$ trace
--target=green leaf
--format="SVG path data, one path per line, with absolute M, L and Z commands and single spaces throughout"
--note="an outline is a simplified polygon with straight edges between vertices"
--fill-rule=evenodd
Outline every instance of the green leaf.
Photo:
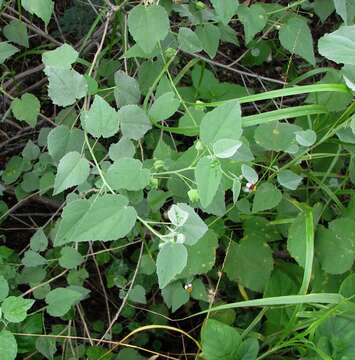
M 256 360 L 259 350 L 259 344 L 257 339 L 253 337 L 250 337 L 242 342 L 242 343 L 238 350 L 238 359 L 243 360 Z
M 216 12 L 218 19 L 225 25 L 227 25 L 232 18 L 237 12 L 238 7 L 239 3 L 238 0 L 211 0 L 211 2 Z
M 201 141 L 208 145 L 212 146 L 219 140 L 229 138 L 227 139 L 239 140 L 242 133 L 241 120 L 241 112 L 240 105 L 238 101 L 231 101 L 222 105 L 207 113 L 203 118 L 201 122 L 200 129 L 200 135 Z
M 208 23 L 207 24 L 201 25 L 196 28 L 195 32 L 197 35 L 202 45 L 203 50 L 208 54 L 211 59 L 212 59 L 216 56 L 219 45 L 220 37 L 221 37 L 221 33 L 218 27 L 212 24 Z
M 303 178 L 303 177 L 297 174 L 290 170 L 285 169 L 287 170 L 282 170 L 278 173 L 277 178 L 279 184 L 288 189 L 292 190 L 296 190 L 301 183 Z
M 256 184 L 257 183 L 259 178 L 258 174 L 253 168 L 248 165 L 244 164 L 242 164 L 241 169 L 242 174 L 245 179 L 250 183 L 252 184 Z
M 55 338 L 38 337 L 36 341 L 36 350 L 41 354 L 47 359 L 52 360 L 54 360 L 54 355 L 57 350 L 56 346 L 56 342 Z
M 312 146 L 316 141 L 317 137 L 316 133 L 312 130 L 310 129 L 306 129 L 308 130 L 301 131 L 297 131 L 295 132 L 296 138 L 297 143 L 302 146 L 307 147 Z
M 238 200 L 240 194 L 241 188 L 241 183 L 239 179 L 235 178 L 233 181 L 232 189 L 233 197 L 233 203 L 235 204 Z
M 249 7 L 244 5 L 240 5 L 238 9 L 238 17 L 244 27 L 245 37 L 245 43 L 248 44 L 254 37 L 257 33 L 263 30 L 267 22 L 267 14 L 262 5 L 260 4 L 255 4 Z
M 18 297 L 14 296 L 10 296 L 5 299 L 2 304 L 1 309 L 6 320 L 13 323 L 19 323 L 26 319 L 27 315 L 27 311 L 31 308 L 35 301 L 30 299 L 25 299 L 19 296 Z
M 306 213 L 301 211 L 290 226 L 288 232 L 287 249 L 291 255 L 297 262 L 300 266 L 304 267 L 306 259 Z
M 0 333 L 0 352 L 2 355 L 2 360 L 15 360 L 17 356 L 17 353 L 18 349 L 16 340 L 14 336 L 10 331 L 3 329 Z
M 333 0 L 337 14 L 340 15 L 346 25 L 350 25 L 352 24 L 355 17 L 355 5 L 354 1 L 350 0 Z
M 42 57 L 42 61 L 46 67 L 50 67 L 60 69 L 67 69 L 67 70 L 71 69 L 71 65 L 77 61 L 79 54 L 71 45 L 67 44 L 63 44 L 63 45 L 59 47 L 54 50 L 48 51 L 43 53 Z
M 259 212 L 271 209 L 277 206 L 281 202 L 282 198 L 282 193 L 272 184 L 268 182 L 265 182 L 258 186 L 256 191 L 253 203 L 253 210 L 252 208 L 253 213 Z
M 2 274 L 1 276 L 0 274 L 0 302 L 1 302 L 8 296 L 9 292 L 9 286 L 7 281 Z
M 136 221 L 137 214 L 134 208 L 128 205 L 128 200 L 124 196 L 118 195 L 108 195 L 96 196 L 89 200 L 83 199 L 72 201 L 65 206 L 56 236 L 54 242 L 54 246 L 59 246 L 67 243 L 74 242 L 93 241 L 98 240 L 105 241 L 116 240 L 126 236 L 132 229 Z
M 185 278 L 189 278 L 195 275 L 201 274 L 205 274 L 212 269 L 215 263 L 216 254 L 216 250 L 218 246 L 218 238 L 215 232 L 211 230 L 208 230 L 203 237 L 198 240 L 194 245 L 186 246 L 188 255 L 186 267 L 184 269 L 178 276 L 179 279 Z M 207 231 L 207 225 L 206 228 Z
M 313 42 L 312 35 L 306 20 L 302 18 L 298 17 L 290 17 L 281 27 L 279 31 L 279 38 L 282 46 L 292 54 L 298 55 L 307 61 L 312 65 L 315 65 L 315 60 L 313 46 Z
M 40 151 L 39 147 L 30 140 L 27 141 L 26 145 L 22 151 L 22 155 L 24 159 L 31 160 L 29 161 L 35 160 L 39 157 L 40 153 Z
M 123 137 L 117 142 L 119 143 L 112 144 L 110 145 L 109 152 L 109 156 L 111 160 L 116 161 L 123 158 L 133 158 L 134 155 L 136 151 L 135 147 L 132 141 L 124 137 Z
M 11 41 L 14 43 L 27 48 L 29 47 L 27 28 L 25 24 L 21 21 L 16 19 L 17 20 L 13 20 L 3 28 L 3 33 L 7 40 Z
M 354 261 L 354 255 L 355 223 L 353 220 L 346 218 L 339 218 L 329 223 L 329 229 L 320 228 L 316 238 L 315 246 L 317 255 L 320 261 L 323 270 L 328 273 L 333 274 L 341 274 L 351 269 Z
M 204 208 L 208 207 L 211 204 L 220 184 L 222 178 L 222 174 L 219 163 L 211 158 L 207 156 L 201 158 L 197 164 L 195 170 L 195 177 L 200 198 L 201 204 Z
M 161 291 L 164 301 L 169 308 L 171 308 L 172 312 L 174 312 L 180 308 L 182 306 L 188 302 L 190 297 L 188 292 L 185 290 L 180 281 L 175 282 L 168 285 Z
M 23 171 L 24 166 L 24 162 L 22 158 L 18 156 L 14 156 L 7 162 L 6 167 L 2 175 L 2 179 L 5 184 L 9 184 L 13 183 L 19 178 Z
M 355 24 L 350 26 L 342 26 L 337 30 L 320 38 L 318 44 L 318 50 L 321 55 L 339 64 L 355 65 Z
M 171 117 L 178 109 L 180 105 L 180 101 L 176 98 L 174 92 L 168 92 L 158 97 L 151 107 L 149 111 L 149 115 L 154 122 L 159 122 L 167 119 Z
M 84 142 L 84 134 L 82 130 L 75 128 L 70 129 L 64 125 L 60 125 L 50 131 L 48 135 L 47 140 L 48 151 L 51 156 L 56 163 L 65 155 L 70 152 L 81 152 Z
M 48 94 L 54 104 L 61 106 L 68 106 L 74 104 L 78 100 L 82 98 L 86 95 L 88 90 L 88 86 L 86 81 L 84 77 L 73 69 L 65 69 L 50 67 L 46 67 L 45 72 L 48 77 L 49 83 L 48 90 Z
M 47 264 L 47 260 L 42 256 L 36 252 L 32 250 L 27 250 L 24 255 L 24 256 L 22 260 L 22 264 L 27 267 L 35 267 Z
M 151 173 L 149 169 L 144 169 L 142 164 L 139 160 L 131 158 L 121 158 L 109 167 L 107 174 L 107 180 L 112 187 L 116 190 L 124 189 L 130 191 L 136 191 L 144 189 L 150 182 Z
M 230 326 L 216 320 L 212 319 L 208 319 L 204 324 L 201 331 L 201 341 L 202 345 L 203 357 L 209 360 L 229 360 L 240 359 L 236 357 L 238 349 L 241 344 L 242 340 L 240 335 L 236 329 Z
M 254 134 L 255 142 L 267 150 L 278 151 L 284 151 L 288 149 L 291 145 L 295 138 L 295 132 L 301 129 L 297 126 L 292 124 L 277 122 L 279 121 L 274 121 L 268 123 L 262 124 L 258 126 Z
M 179 203 L 175 206 L 189 215 L 188 216 L 182 225 L 178 226 L 178 232 L 184 235 L 185 241 L 183 242 L 187 245 L 193 245 L 197 243 L 204 235 L 208 231 L 208 227 L 194 210 L 193 208 L 186 204 L 182 203 Z
M 21 96 L 21 99 L 18 98 L 14 99 L 11 105 L 12 112 L 17 120 L 24 121 L 32 127 L 35 127 L 37 123 L 37 118 L 39 114 L 40 110 L 40 103 L 38 99 L 33 95 L 29 93 L 26 93 Z
M 27 11 L 32 14 L 34 14 L 43 20 L 46 25 L 48 25 L 52 15 L 54 7 L 54 2 L 51 0 L 21 0 L 21 4 L 24 8 Z
M 193 53 L 199 52 L 203 50 L 203 46 L 202 43 L 196 33 L 190 29 L 185 27 L 180 27 L 179 30 L 178 34 L 178 38 L 179 46 L 181 50 L 186 52 Z
M 351 273 L 345 278 L 340 287 L 339 292 L 342 295 L 346 298 L 351 298 L 351 302 L 355 302 L 354 293 L 355 295 L 355 273 Z
M 47 306 L 47 311 L 49 315 L 56 317 L 60 317 L 66 314 L 70 309 L 74 305 L 80 302 L 82 298 L 82 293 L 78 291 L 71 288 L 56 288 L 48 293 L 45 299 Z
M 59 259 L 59 265 L 64 268 L 68 269 L 72 269 L 80 265 L 84 260 L 84 259 L 80 253 L 75 249 L 71 247 L 63 247 L 60 253 L 61 255 Z
M 162 245 L 159 251 L 156 264 L 157 268 L 157 273 L 158 277 L 159 287 L 161 289 L 165 288 L 177 275 L 181 273 L 184 269 L 187 263 L 187 252 L 186 247 L 182 244 L 170 243 L 166 243 Z
M 128 21 L 128 27 L 132 36 L 141 49 L 146 53 L 151 53 L 154 49 L 158 42 L 164 40 L 168 33 L 170 28 L 168 15 L 165 9 L 159 5 L 154 5 L 150 6 L 138 5 L 129 12 Z
M 36 252 L 41 252 L 46 250 L 48 246 L 48 240 L 43 230 L 39 228 L 31 238 L 30 241 L 30 249 Z
M 0 42 L 0 65 L 4 63 L 6 60 L 19 51 L 19 49 L 7 42 Z
M 238 140 L 230 139 L 221 139 L 216 141 L 213 145 L 213 151 L 215 156 L 222 159 L 229 158 L 233 156 L 242 145 L 242 142 Z
M 95 95 L 94 100 L 91 106 L 89 111 L 84 111 L 81 116 L 81 120 L 82 126 L 86 129 L 88 133 L 95 137 L 100 138 L 100 137 L 107 138 L 111 137 L 117 133 L 119 129 L 119 120 L 117 111 L 108 104 L 101 96 Z
M 152 127 L 148 117 L 142 109 L 136 105 L 125 105 L 118 111 L 122 134 L 125 137 L 129 139 L 138 140 L 144 136 L 148 130 L 150 130 Z
M 54 186 L 54 190 L 53 194 L 55 195 L 73 186 L 80 185 L 85 182 L 89 175 L 90 171 L 90 165 L 87 159 L 83 158 L 78 152 L 68 152 L 60 161 L 57 170 Z
M 115 83 L 114 94 L 116 103 L 119 108 L 126 105 L 138 104 L 140 100 L 141 94 L 140 90 L 139 85 L 136 79 L 128 75 L 123 71 L 120 70 L 115 73 L 114 77 Z
M 256 292 L 262 292 L 266 284 L 270 277 L 273 267 L 273 261 L 272 252 L 270 248 L 263 240 L 258 237 L 247 236 L 238 243 L 232 242 L 228 254 L 225 265 L 225 271 L 229 279 L 237 282 Z
M 133 302 L 142 304 L 146 304 L 146 292 L 143 286 L 142 286 L 138 284 L 134 286 L 129 293 L 129 295 L 128 299 Z

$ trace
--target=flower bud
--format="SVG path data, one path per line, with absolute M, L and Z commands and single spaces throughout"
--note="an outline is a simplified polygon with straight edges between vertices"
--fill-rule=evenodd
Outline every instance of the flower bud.
M 199 195 L 198 190 L 196 189 L 190 189 L 188 192 L 188 196 L 191 202 L 193 203 L 198 202 L 200 198 Z
M 205 148 L 204 147 L 203 143 L 199 140 L 195 143 L 195 148 L 197 151 L 201 151 Z
M 162 160 L 156 160 L 153 165 L 154 169 L 158 170 L 164 168 L 165 168 L 165 162 Z

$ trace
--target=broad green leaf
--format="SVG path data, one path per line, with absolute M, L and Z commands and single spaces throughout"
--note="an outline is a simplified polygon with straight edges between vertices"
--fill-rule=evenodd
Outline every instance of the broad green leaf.
M 159 5 L 152 5 L 150 6 L 138 5 L 129 12 L 128 21 L 128 27 L 132 36 L 136 42 L 145 53 L 149 53 L 153 51 L 158 42 L 164 40 L 168 33 L 170 28 L 168 15 L 165 9 Z
M 208 24 L 201 25 L 196 28 L 195 32 L 197 35 L 202 45 L 203 50 L 208 54 L 211 59 L 212 59 L 216 56 L 218 48 L 221 35 L 219 28 L 213 24 L 207 23 Z
M 128 299 L 133 302 L 142 304 L 146 304 L 146 292 L 143 286 L 138 284 L 134 286 L 129 293 L 129 295 Z
M 202 43 L 196 33 L 190 29 L 185 27 L 180 27 L 179 30 L 178 34 L 178 38 L 179 46 L 181 50 L 186 52 L 193 53 L 199 52 L 203 50 L 203 46 Z
M 256 184 L 257 183 L 259 178 L 258 174 L 253 168 L 248 165 L 244 164 L 242 164 L 241 169 L 242 174 L 245 179 L 250 183 L 252 184 Z
M 31 308 L 35 301 L 31 299 L 25 299 L 20 296 L 16 297 L 17 296 L 10 296 L 5 299 L 1 305 L 1 309 L 6 320 L 13 323 L 19 323 L 26 319 L 27 315 L 27 311 Z
M 310 63 L 311 65 L 315 65 L 315 59 L 313 47 L 313 41 L 311 32 L 307 23 L 303 18 L 297 17 L 290 17 L 281 27 L 279 31 L 279 38 L 282 46 L 292 54 L 295 54 L 301 57 Z
M 134 155 L 136 151 L 135 147 L 132 141 L 124 137 L 122 137 L 117 143 L 113 144 L 110 145 L 109 152 L 109 156 L 111 160 L 116 161 L 117 161 L 122 158 L 133 158 Z
M 107 174 L 107 180 L 112 187 L 116 190 L 124 189 L 130 191 L 136 191 L 144 189 L 150 182 L 151 173 L 149 169 L 143 168 L 143 165 L 139 160 L 131 158 L 121 158 L 109 167 Z
M 17 20 L 12 20 L 8 25 L 4 26 L 3 31 L 4 36 L 10 41 L 18 45 L 20 45 L 28 48 L 29 46 L 27 28 L 25 24 L 21 21 L 16 19 Z
M 51 0 L 21 0 L 21 4 L 24 8 L 27 11 L 32 14 L 34 14 L 43 20 L 46 25 L 48 25 L 52 15 L 54 7 L 54 2 Z
M 238 350 L 238 356 L 237 358 L 241 360 L 256 360 L 258 356 L 257 357 L 259 350 L 259 345 L 258 340 L 254 337 L 250 337 L 243 341 Z
M 282 170 L 278 173 L 277 178 L 279 184 L 288 189 L 292 190 L 296 190 L 301 183 L 303 178 L 303 177 L 297 174 L 290 170 L 285 169 L 287 170 Z
M 117 133 L 119 129 L 119 120 L 117 111 L 108 104 L 103 98 L 98 95 L 95 95 L 94 100 L 91 106 L 89 111 L 83 112 L 81 116 L 81 121 L 83 128 L 85 128 L 89 134 L 95 137 L 100 138 L 100 137 L 107 138 L 111 137 Z
M 212 319 L 208 319 L 204 324 L 201 331 L 201 336 L 202 350 L 204 358 L 211 360 L 230 360 L 239 359 L 239 357 L 236 357 L 238 349 L 241 344 L 242 340 L 240 335 L 236 329 L 230 326 L 216 320 Z
M 273 267 L 273 262 L 272 251 L 265 241 L 257 237 L 247 236 L 238 243 L 232 242 L 229 251 L 225 265 L 225 272 L 230 280 L 235 281 L 252 290 L 258 292 L 262 292 L 266 284 L 270 277 Z
M 216 141 L 213 145 L 213 151 L 215 156 L 223 159 L 232 157 L 242 145 L 242 142 L 238 140 L 230 139 L 226 138 L 228 139 L 221 139 Z
M 225 25 L 227 25 L 235 14 L 237 13 L 239 2 L 238 0 L 211 0 L 211 2 L 216 12 L 218 19 Z
M 248 44 L 254 37 L 257 33 L 263 30 L 267 22 L 267 14 L 262 5 L 260 4 L 255 4 L 249 7 L 245 5 L 240 5 L 238 8 L 238 17 L 244 27 L 245 39 L 245 43 Z
M 57 170 L 54 186 L 54 190 L 53 194 L 55 195 L 73 186 L 80 185 L 85 182 L 89 175 L 90 171 L 90 165 L 87 159 L 83 158 L 78 152 L 68 152 L 60 161 Z
M 354 295 L 355 293 L 355 273 L 351 273 L 346 277 L 342 283 L 340 288 L 339 291 L 340 294 L 347 298 L 353 298 L 351 299 L 354 303 L 355 301 Z
M 195 170 L 195 177 L 200 198 L 201 204 L 204 208 L 208 207 L 211 203 L 217 191 L 222 178 L 222 174 L 219 163 L 215 160 L 207 156 L 201 158 L 197 164 Z
M 24 162 L 22 158 L 17 155 L 13 157 L 7 162 L 6 167 L 2 175 L 2 179 L 5 184 L 9 184 L 13 183 L 19 178 L 23 171 L 24 167 Z
M 138 140 L 144 136 L 146 132 L 152 128 L 151 124 L 147 115 L 141 108 L 136 105 L 125 105 L 118 111 L 122 134 L 125 137 L 129 139 Z
M 19 49 L 7 42 L 0 42 L 0 65 L 4 63 L 6 60 L 19 51 Z
M 82 199 L 73 201 L 67 204 L 63 211 L 62 216 L 54 242 L 54 246 L 59 246 L 67 243 L 74 242 L 93 241 L 98 240 L 105 241 L 116 240 L 126 236 L 132 229 L 136 221 L 137 214 L 134 208 L 128 205 L 128 200 L 124 196 L 107 194 L 99 197 L 94 196 L 91 200 Z
M 355 65 L 355 24 L 350 26 L 342 26 L 337 30 L 320 38 L 318 44 L 318 50 L 321 55 L 339 64 Z
M 291 124 L 275 121 L 259 125 L 255 131 L 254 139 L 257 144 L 261 146 L 267 150 L 278 151 L 284 151 L 288 149 L 294 140 L 296 131 L 301 130 L 298 126 Z
M 45 300 L 47 304 L 47 311 L 49 315 L 56 317 L 60 317 L 66 314 L 70 309 L 74 305 L 80 302 L 82 298 L 82 293 L 71 288 L 61 288 L 59 287 L 49 292 L 46 297 Z
M 59 265 L 64 268 L 68 269 L 72 269 L 80 265 L 84 260 L 84 259 L 80 253 L 75 249 L 71 247 L 63 247 L 60 252 Z
M 61 125 L 51 130 L 48 135 L 47 140 L 48 151 L 51 156 L 56 163 L 63 158 L 63 156 L 70 152 L 81 152 L 84 142 L 84 135 L 83 131 L 76 128 L 69 129 L 66 125 Z
M 9 286 L 7 281 L 2 274 L 1 276 L 0 274 L 0 302 L 1 302 L 8 296 L 9 292 Z
M 30 246 L 31 250 L 38 252 L 41 252 L 46 250 L 48 246 L 48 240 L 43 230 L 42 229 L 38 229 L 31 238 L 30 241 Z
M 312 146 L 316 141 L 317 137 L 316 133 L 312 130 L 310 129 L 306 129 L 308 130 L 301 131 L 297 131 L 295 132 L 296 138 L 297 143 L 302 146 L 307 147 Z
M 352 0 L 333 0 L 337 14 L 340 15 L 346 25 L 352 25 L 355 17 L 355 2 Z
M 41 354 L 47 359 L 52 360 L 54 359 L 54 355 L 57 350 L 56 346 L 56 342 L 55 338 L 39 337 L 38 337 L 36 341 L 36 350 Z
M 314 12 L 320 19 L 323 22 L 333 13 L 335 8 L 334 5 L 334 0 L 315 0 L 313 3 Z
M 233 203 L 235 204 L 238 200 L 240 194 L 241 188 L 241 183 L 239 179 L 235 178 L 233 181 L 232 189 L 233 197 Z
M 179 279 L 188 278 L 201 274 L 205 274 L 212 269 L 215 263 L 216 255 L 216 250 L 218 246 L 218 238 L 215 232 L 211 230 L 208 230 L 203 237 L 198 240 L 195 244 L 190 246 L 186 246 L 188 255 L 186 267 L 184 269 L 178 276 Z M 207 231 L 207 225 L 206 228 Z
M 39 147 L 30 140 L 26 143 L 26 145 L 22 151 L 22 154 L 23 158 L 24 158 L 31 161 L 31 160 L 35 160 L 39 157 L 40 153 L 40 151 Z
M 161 291 L 164 301 L 169 308 L 171 308 L 172 312 L 174 312 L 180 308 L 182 306 L 188 302 L 190 297 L 188 292 L 185 290 L 180 281 L 177 281 L 172 283 L 167 286 Z
M 201 141 L 210 146 L 212 146 L 219 140 L 227 138 L 235 140 L 239 140 L 242 133 L 241 120 L 241 112 L 240 105 L 238 101 L 231 101 L 226 103 L 207 113 L 203 118 L 201 122 L 200 129 L 200 135 Z
M 208 229 L 208 227 L 194 210 L 193 208 L 186 204 L 182 203 L 178 203 L 176 206 L 184 212 L 188 214 L 188 216 L 183 224 L 178 227 L 178 232 L 184 235 L 185 239 L 184 243 L 187 245 L 194 245 L 204 236 Z
M 86 81 L 84 77 L 73 69 L 65 69 L 50 67 L 46 67 L 45 72 L 48 77 L 49 83 L 48 90 L 48 94 L 54 104 L 61 106 L 68 106 L 74 104 L 78 100 L 82 98 L 86 95 L 88 90 L 88 86 Z
M 71 45 L 67 44 L 63 44 L 63 45 L 59 47 L 54 50 L 48 51 L 43 53 L 42 57 L 42 61 L 46 67 L 50 67 L 60 69 L 67 69 L 67 70 L 71 69 L 71 65 L 77 61 L 79 54 Z
M 116 360 L 146 360 L 146 358 L 139 354 L 137 350 L 130 348 L 126 348 L 119 351 L 118 356 Z
M 120 70 L 115 73 L 114 77 L 115 83 L 114 94 L 116 103 L 119 108 L 126 105 L 138 104 L 140 100 L 141 95 L 139 85 L 136 79 L 128 75 L 123 71 Z
M 298 213 L 298 215 L 290 226 L 288 232 L 287 249 L 291 255 L 297 262 L 300 266 L 304 267 L 306 259 L 306 216 L 305 212 Z
M 37 123 L 37 118 L 39 114 L 40 110 L 40 103 L 38 99 L 33 95 L 29 93 L 25 93 L 19 98 L 14 99 L 11 105 L 12 112 L 17 120 L 24 121 L 32 127 L 35 127 Z
M 355 222 L 350 219 L 344 218 L 339 218 L 329 223 L 329 229 L 321 227 L 318 232 L 315 243 L 316 253 L 319 260 L 324 271 L 331 274 L 341 274 L 351 269 L 354 261 L 354 250 Z
M 181 208 L 177 205 L 173 204 L 170 208 L 167 213 L 169 219 L 172 224 L 177 227 L 182 226 L 185 224 L 189 216 L 189 213 Z
M 180 101 L 176 98 L 174 92 L 168 92 L 158 97 L 149 110 L 149 115 L 154 123 L 159 122 L 167 119 L 171 117 L 178 109 L 180 105 Z
M 282 193 L 272 184 L 268 182 L 265 182 L 257 187 L 253 203 L 253 210 L 252 208 L 253 213 L 259 212 L 271 209 L 277 206 L 281 202 L 282 198 Z
M 35 267 L 47 264 L 47 262 L 46 258 L 45 258 L 36 252 L 32 250 L 27 250 L 24 255 L 24 256 L 22 260 L 22 264 L 27 267 Z
M 186 247 L 182 244 L 173 243 L 169 243 L 163 244 L 159 251 L 156 263 L 158 280 L 160 289 L 162 289 L 170 283 L 176 276 L 182 272 L 185 267 L 187 263 L 187 257 L 188 255 Z
M 18 349 L 16 340 L 14 336 L 10 331 L 3 329 L 0 332 L 0 351 L 2 358 L 2 360 L 15 360 L 17 356 L 17 353 Z

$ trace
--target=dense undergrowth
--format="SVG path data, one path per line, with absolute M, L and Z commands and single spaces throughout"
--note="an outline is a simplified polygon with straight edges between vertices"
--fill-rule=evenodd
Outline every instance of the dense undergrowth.
M 0 0 L 0 57 L 1 79 L 0 128 L 1 193 L 0 208 L 0 359 L 82 359 L 97 360 L 184 359 L 229 360 L 288 359 L 355 360 L 355 276 L 353 272 L 355 241 L 355 110 L 355 2 L 350 0 L 247 1 L 121 0 Z

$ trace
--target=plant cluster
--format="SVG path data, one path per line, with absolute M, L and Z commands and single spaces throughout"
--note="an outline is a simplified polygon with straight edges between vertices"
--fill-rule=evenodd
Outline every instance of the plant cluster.
M 0 155 L 2 160 L 0 214 L 1 234 L 0 257 L 0 360 L 31 359 L 87 359 L 91 360 L 190 359 L 212 360 L 317 359 L 351 360 L 355 358 L 355 277 L 353 270 L 355 251 L 355 115 L 355 2 L 343 0 L 254 1 L 220 0 L 201 1 L 161 0 L 129 1 L 104 1 L 0 0 L 1 131 Z

